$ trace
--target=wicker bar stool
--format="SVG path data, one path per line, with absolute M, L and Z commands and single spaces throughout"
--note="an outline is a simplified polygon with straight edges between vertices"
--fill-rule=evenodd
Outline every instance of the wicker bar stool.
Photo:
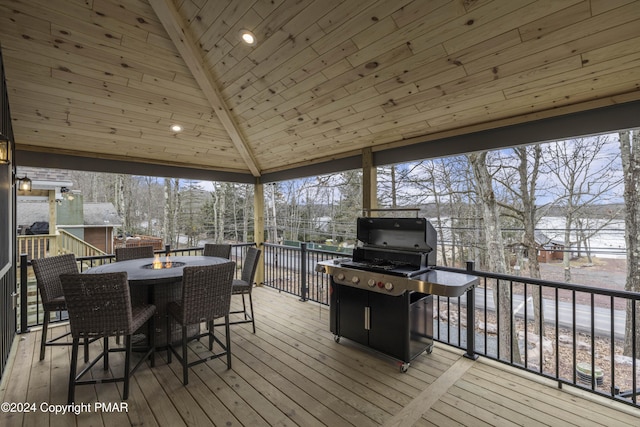
M 60 279 L 60 274 L 71 274 L 79 272 L 74 253 L 44 258 L 32 259 L 32 264 L 41 298 L 44 315 L 39 360 L 43 360 L 45 356 L 45 346 L 65 346 L 72 345 L 72 342 L 63 342 L 59 341 L 71 334 L 69 332 L 54 338 L 47 340 L 49 322 L 51 313 L 57 311 L 67 311 L 67 306 Z M 89 359 L 89 351 L 88 349 L 89 341 L 85 341 L 84 356 L 86 363 Z
M 238 314 L 242 313 L 244 316 L 244 320 L 231 321 L 230 324 L 252 323 L 253 334 L 255 331 L 255 323 L 252 299 L 252 292 L 256 270 L 262 251 L 254 247 L 249 247 L 247 250 L 246 257 L 244 261 L 241 274 L 241 279 L 233 279 L 232 294 L 235 295 L 242 295 L 243 310 L 232 311 L 231 314 Z M 248 295 L 250 312 L 248 312 L 245 300 L 245 295 Z
M 209 256 L 230 259 L 231 255 L 232 246 L 229 244 L 205 244 L 203 252 L 203 256 Z
M 132 306 L 126 272 L 119 273 L 83 274 L 65 274 L 60 277 L 67 303 L 73 342 L 69 380 L 68 403 L 74 403 L 76 385 L 92 384 L 123 381 L 124 385 L 122 399 L 127 400 L 129 392 L 129 378 L 146 359 L 150 358 L 151 366 L 155 366 L 155 306 L 148 304 Z M 100 379 L 81 379 L 102 358 L 104 371 L 109 370 L 109 352 L 125 352 L 124 376 Z M 92 338 L 103 338 L 103 352 L 89 363 L 81 372 L 77 374 L 77 361 L 79 340 Z M 149 348 L 131 370 L 132 334 L 146 323 L 148 326 Z M 125 339 L 125 347 L 109 349 L 109 336 L 123 335 Z
M 116 262 L 145 258 L 152 258 L 155 256 L 153 246 L 148 245 L 144 246 L 121 247 L 115 249 Z M 133 299 L 136 303 L 144 300 L 144 295 L 141 289 L 133 289 Z M 116 336 L 116 343 L 120 345 L 120 337 Z
M 123 247 L 115 249 L 116 262 L 144 258 L 154 258 L 154 251 L 153 246 L 138 246 L 136 247 Z
M 188 385 L 188 368 L 195 365 L 227 355 L 227 368 L 231 369 L 231 358 L 229 324 L 229 314 L 232 282 L 235 269 L 235 263 L 230 261 L 220 264 L 204 266 L 185 267 L 183 271 L 182 290 L 182 297 L 181 301 L 170 302 L 167 307 L 167 340 L 168 344 L 167 355 L 168 364 L 172 362 L 172 352 L 176 356 L 183 366 L 183 384 Z M 204 358 L 189 362 L 187 355 L 187 346 L 190 341 L 209 336 L 209 349 L 213 354 Z M 172 317 L 182 328 L 181 354 L 176 351 L 171 342 L 171 321 Z M 222 343 L 214 334 L 214 320 L 225 317 L 225 328 L 226 342 Z M 205 321 L 209 327 L 206 332 L 198 333 L 192 337 L 187 336 L 187 326 L 199 324 Z M 213 346 L 214 342 L 220 345 L 221 351 L 213 353 Z

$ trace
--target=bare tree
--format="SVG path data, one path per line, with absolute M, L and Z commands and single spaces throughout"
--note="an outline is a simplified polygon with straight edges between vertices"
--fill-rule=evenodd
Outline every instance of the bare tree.
M 164 178 L 164 194 L 165 202 L 164 206 L 163 237 L 164 243 L 170 245 L 173 247 L 178 247 L 179 243 L 179 239 L 177 227 L 177 213 L 180 209 L 179 188 L 179 179 Z
M 475 152 L 467 155 L 475 177 L 475 183 L 482 210 L 483 220 L 483 228 L 486 241 L 486 250 L 489 270 L 499 274 L 506 274 L 507 268 L 502 237 L 499 208 L 496 200 L 492 182 L 493 180 L 487 165 L 487 152 Z M 509 326 L 514 323 L 511 304 L 511 288 L 505 281 L 499 281 L 493 287 L 493 297 L 499 312 L 499 346 L 500 350 L 499 359 L 508 360 L 513 354 L 513 360 L 517 363 L 521 361 L 515 330 Z
M 152 236 L 156 233 L 154 229 L 154 222 L 157 216 L 157 213 L 162 205 L 158 199 L 158 194 L 160 193 L 160 189 L 157 183 L 157 178 L 147 176 L 142 178 L 142 184 L 146 187 L 143 199 L 144 207 L 145 208 L 140 211 L 145 212 L 146 228 L 145 234 Z
M 283 194 L 283 197 L 286 202 L 284 208 L 284 214 L 282 219 L 283 239 L 294 240 L 299 240 L 300 231 L 302 223 L 302 211 L 300 203 L 301 195 L 299 192 L 305 183 L 304 179 L 299 181 L 291 181 L 283 182 L 280 187 Z
M 435 227 L 439 237 L 438 241 L 440 246 L 439 250 L 441 261 L 444 266 L 448 266 L 447 247 L 447 240 L 445 237 L 446 216 L 444 212 L 446 200 L 451 200 L 452 194 L 446 191 L 442 191 L 450 181 L 450 177 L 447 173 L 443 173 L 445 169 L 438 167 L 442 164 L 436 160 L 421 162 L 419 165 L 425 176 L 423 183 L 426 194 L 430 197 L 435 209 Z M 455 263 L 455 247 L 450 225 L 447 233 L 450 237 L 451 257 L 452 263 Z M 429 201 L 423 199 L 423 203 Z
M 540 267 L 537 256 L 537 245 L 535 229 L 540 216 L 537 204 L 537 192 L 541 191 L 538 180 L 542 155 L 542 147 L 538 144 L 513 148 L 507 155 L 513 153 L 516 159 L 500 157 L 501 173 L 496 176 L 496 180 L 500 183 L 505 193 L 505 199 L 498 202 L 507 214 L 512 216 L 523 227 L 522 244 L 528 260 L 529 276 L 533 278 L 540 278 Z M 540 335 L 540 325 L 544 325 L 543 313 L 541 305 L 540 286 L 532 286 L 530 294 L 533 300 L 534 312 L 534 331 Z M 521 257 L 517 260 L 521 262 Z
M 178 213 L 180 212 L 181 208 L 180 180 L 176 178 L 173 181 L 174 186 L 172 191 L 173 201 L 173 207 L 171 220 L 172 222 L 172 228 L 176 234 L 172 237 L 172 241 L 176 243 L 175 244 L 176 247 L 180 247 L 180 240 L 178 218 Z
M 390 169 L 391 185 L 391 197 L 392 203 L 391 207 L 393 208 L 397 208 L 397 190 L 396 171 L 396 167 L 395 165 L 391 165 Z
M 212 197 L 208 206 L 209 208 L 209 233 L 213 235 L 213 241 L 217 243 L 221 243 L 223 239 L 221 235 L 220 230 L 219 224 L 222 213 L 219 208 L 220 206 L 222 194 L 219 183 L 214 183 L 214 187 L 211 193 Z
M 113 201 L 113 193 L 107 190 L 109 183 L 108 177 L 112 174 L 106 174 L 81 171 L 70 171 L 74 186 L 73 189 L 78 190 L 82 193 L 85 202 L 102 202 Z M 108 197 L 110 193 L 112 197 Z
M 597 136 L 588 138 L 581 138 L 544 145 L 544 160 L 546 167 L 546 173 L 553 177 L 556 202 L 564 211 L 565 226 L 563 235 L 565 250 L 563 254 L 564 278 L 567 283 L 571 281 L 571 257 L 573 246 L 578 242 L 578 237 L 571 232 L 578 219 L 585 216 L 587 208 L 615 196 L 615 189 L 621 184 L 621 178 L 615 175 L 617 156 L 613 151 L 607 150 L 609 141 L 606 136 Z M 609 222 L 603 222 L 599 228 L 603 227 Z
M 247 242 L 249 241 L 249 222 L 253 215 L 253 194 L 252 190 L 253 186 L 248 185 L 244 185 L 244 198 L 243 221 L 243 237 L 242 241 Z M 255 235 L 254 238 L 255 241 Z
M 232 185 L 230 193 L 234 196 L 231 199 L 231 209 L 232 223 L 232 227 L 230 231 L 230 237 L 233 242 L 239 242 L 239 230 L 238 226 L 239 222 L 238 213 L 239 215 L 239 207 L 238 209 L 240 198 L 236 195 L 240 194 L 240 190 L 241 186 L 233 184 Z
M 114 188 L 115 192 L 115 204 L 117 212 L 122 219 L 122 228 L 124 233 L 130 232 L 130 210 L 129 206 L 130 198 L 130 187 L 128 184 L 127 176 L 123 174 L 116 174 L 116 183 Z
M 625 291 L 640 292 L 640 128 L 631 131 L 619 132 L 619 139 L 624 179 L 625 231 L 625 236 L 627 259 L 627 265 Z M 633 301 L 627 301 L 626 313 L 624 355 L 631 357 L 640 355 L 640 328 L 633 329 Z M 635 311 L 637 317 L 640 307 L 636 306 Z M 634 340 L 636 345 L 635 353 L 633 347 Z
M 227 209 L 229 196 L 233 194 L 232 188 L 232 184 L 226 182 L 222 184 L 222 189 L 223 197 L 222 204 L 220 207 L 223 214 L 221 220 L 218 225 L 219 225 L 219 232 L 222 241 L 225 241 L 227 237 L 226 235 L 227 227 Z
M 453 196 L 448 187 L 450 183 L 450 176 L 447 172 L 447 168 L 442 166 L 443 159 L 421 161 L 400 172 L 397 181 L 395 175 L 395 168 L 391 182 L 395 185 L 415 189 L 409 194 L 400 194 L 401 205 L 431 207 L 434 209 L 428 209 L 434 222 L 434 227 L 438 235 L 439 248 L 432 248 L 439 252 L 441 264 L 448 266 L 450 257 L 455 264 L 455 248 L 451 234 L 451 219 L 447 214 L 447 203 L 451 201 Z M 392 196 L 392 207 L 396 207 L 398 189 L 393 191 Z M 451 248 L 451 257 L 447 256 L 448 252 L 447 248 Z
M 317 177 L 316 192 L 316 200 L 322 200 L 326 202 L 325 206 L 319 208 L 311 215 L 315 217 L 311 219 L 312 228 L 323 227 L 321 234 L 325 235 L 329 234 L 334 241 L 347 241 L 355 239 L 355 230 L 356 218 L 362 215 L 362 171 L 348 171 L 337 174 L 331 174 Z M 329 224 L 321 224 L 315 220 L 325 215 L 331 218 Z
M 278 183 L 273 183 L 266 187 L 271 190 L 269 195 L 271 196 L 269 203 L 270 204 L 271 214 L 272 214 L 270 219 L 271 229 L 269 235 L 269 239 L 272 243 L 277 244 L 279 243 L 277 217 L 277 201 L 279 194 Z
M 378 168 L 379 187 L 379 201 L 381 206 L 421 208 L 421 214 L 431 220 L 438 234 L 438 246 L 439 262 L 445 265 L 457 265 L 471 254 L 467 249 L 472 245 L 470 237 L 468 219 L 474 217 L 468 212 L 476 203 L 470 203 L 470 187 L 472 179 L 469 163 L 464 155 L 446 158 L 424 160 L 417 163 L 396 166 L 392 169 Z
M 201 205 L 201 220 L 204 225 L 204 231 L 208 237 L 213 239 L 214 242 L 218 243 L 229 240 L 234 241 L 239 241 L 241 233 L 243 236 L 245 242 L 247 238 L 248 223 L 244 222 L 252 215 L 252 204 L 248 204 L 247 197 L 252 197 L 247 191 L 248 186 L 246 185 L 227 183 L 213 182 L 213 189 L 205 202 Z
M 178 219 L 179 229 L 184 233 L 187 238 L 187 247 L 196 247 L 199 243 L 199 239 L 204 231 L 204 212 L 203 208 L 205 203 L 206 196 L 206 192 L 200 188 L 200 186 L 189 180 L 185 188 L 180 190 L 181 203 L 181 207 L 178 213 Z

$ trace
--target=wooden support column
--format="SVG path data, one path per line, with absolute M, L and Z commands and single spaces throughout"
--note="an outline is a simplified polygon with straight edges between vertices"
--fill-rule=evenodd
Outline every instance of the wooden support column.
M 57 235 L 57 213 L 56 190 L 48 190 L 49 224 L 49 235 Z M 49 256 L 53 256 L 58 255 L 58 237 L 51 239 L 49 246 Z
M 367 209 L 377 209 L 378 205 L 377 200 L 377 170 L 373 163 L 373 157 L 371 148 L 365 148 L 362 152 L 362 167 L 363 171 L 362 194 L 362 206 L 364 211 L 367 212 Z M 369 211 L 369 216 L 377 216 L 377 212 L 373 211 Z
M 259 177 L 255 178 L 254 193 L 254 240 L 258 248 L 262 248 L 262 260 L 264 261 L 265 252 L 263 247 L 260 246 L 264 243 L 264 184 L 262 184 Z M 259 262 L 256 272 L 255 279 L 258 286 L 262 286 L 264 282 L 264 262 Z

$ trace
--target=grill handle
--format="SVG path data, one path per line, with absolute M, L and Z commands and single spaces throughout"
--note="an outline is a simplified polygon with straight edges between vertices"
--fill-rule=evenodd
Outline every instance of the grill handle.
M 366 306 L 364 312 L 364 321 L 365 325 L 364 326 L 365 330 L 370 330 L 370 307 Z
M 418 218 L 420 209 L 418 208 L 375 208 L 377 209 L 371 208 L 362 208 L 363 216 L 368 217 L 369 217 L 371 212 L 415 212 L 416 218 Z

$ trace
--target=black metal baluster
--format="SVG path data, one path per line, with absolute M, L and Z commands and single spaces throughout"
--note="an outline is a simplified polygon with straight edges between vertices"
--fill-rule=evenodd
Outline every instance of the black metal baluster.
M 576 290 L 571 291 L 571 303 L 572 307 L 573 325 L 573 383 L 576 384 L 576 369 L 578 366 L 576 360 L 577 343 L 576 340 L 577 339 L 576 332 Z
M 527 289 L 527 285 L 523 283 L 524 287 L 523 292 L 524 316 L 524 364 L 525 368 L 528 368 L 528 324 Z M 517 340 L 516 338 L 516 342 L 518 342 Z M 515 323 L 515 317 L 514 320 Z
M 484 354 L 488 356 L 488 331 L 487 333 L 488 327 L 487 323 L 488 319 L 487 298 L 487 278 L 484 278 L 484 283 L 483 288 L 484 294 L 483 299 L 484 297 Z
M 610 298 L 610 367 L 611 383 L 610 392 L 612 396 L 617 395 L 615 383 L 616 378 L 615 369 L 615 328 L 614 330 L 615 318 L 614 316 L 615 312 L 614 307 L 615 303 L 615 299 L 612 295 Z
M 559 354 L 559 336 L 560 332 L 559 321 L 559 289 L 555 287 L 555 332 L 556 330 L 555 337 L 555 356 L 556 360 L 555 363 L 556 379 L 559 379 L 559 365 L 560 361 Z M 561 382 L 558 382 L 559 388 L 561 388 L 562 384 Z
M 595 303 L 594 298 L 594 294 L 592 293 L 590 294 L 591 312 L 590 326 L 591 328 L 591 387 L 594 392 L 596 388 L 596 381 L 595 358 L 595 309 L 594 305 Z
M 515 316 L 513 310 L 513 282 L 511 279 L 509 282 L 509 311 L 510 315 L 509 320 L 509 329 L 510 333 L 509 335 L 510 363 L 513 364 L 514 362 L 514 338 L 515 320 Z
M 301 265 L 300 266 L 301 282 L 300 287 L 301 285 L 301 296 L 300 301 L 306 302 L 308 298 L 307 293 L 308 293 L 307 284 L 307 243 L 303 242 L 302 241 L 301 245 L 300 261 Z

